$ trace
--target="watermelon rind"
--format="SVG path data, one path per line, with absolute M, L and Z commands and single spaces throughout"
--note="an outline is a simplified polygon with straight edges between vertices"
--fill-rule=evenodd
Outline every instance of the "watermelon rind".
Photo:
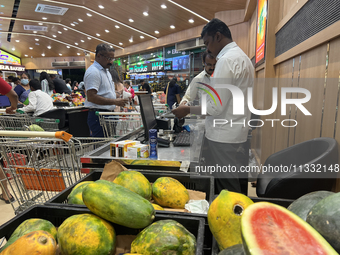
M 247 254 L 256 255 L 260 255 L 265 254 L 256 240 L 256 234 L 252 227 L 251 220 L 254 213 L 259 209 L 265 209 L 266 211 L 273 210 L 279 210 L 284 213 L 295 221 L 305 229 L 306 233 L 310 235 L 312 238 L 316 239 L 326 252 L 327 255 L 332 255 L 338 254 L 326 240 L 312 227 L 298 216 L 281 206 L 266 202 L 259 202 L 251 205 L 245 210 L 241 220 L 241 224 L 242 236 L 245 250 Z M 276 236 L 281 234 L 281 230 L 277 229 L 280 233 L 272 234 Z M 293 235 L 291 238 L 294 239 Z M 309 249 L 312 247 L 308 247 Z

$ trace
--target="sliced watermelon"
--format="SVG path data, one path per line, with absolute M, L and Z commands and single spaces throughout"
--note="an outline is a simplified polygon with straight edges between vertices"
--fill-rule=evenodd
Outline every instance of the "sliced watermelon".
M 241 221 L 242 236 L 246 253 L 253 255 L 291 254 L 304 255 L 338 254 L 322 236 L 306 222 L 296 215 L 285 208 L 277 205 L 265 202 L 260 202 L 249 206 L 244 212 Z

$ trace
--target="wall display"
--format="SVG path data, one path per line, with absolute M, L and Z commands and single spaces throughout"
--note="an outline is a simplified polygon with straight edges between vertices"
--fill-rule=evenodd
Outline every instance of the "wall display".
M 0 64 L 0 70 L 3 71 L 16 71 L 21 72 L 25 71 L 25 66 L 7 65 Z
M 141 64 L 130 64 L 128 67 L 130 73 L 138 73 L 151 72 L 160 71 L 164 69 L 164 61 L 156 61 L 154 62 L 141 62 Z
M 188 56 L 174 57 L 172 63 L 172 67 L 173 71 L 189 71 L 190 66 L 189 65 L 189 56 L 187 55 Z
M 172 61 L 166 61 L 165 60 L 164 71 L 171 71 L 172 69 Z
M 0 64 L 13 65 L 21 65 L 21 59 L 3 50 L 0 50 Z
M 267 7 L 268 1 L 266 0 L 258 0 L 257 22 L 256 46 L 256 49 L 255 64 L 258 65 L 264 62 L 265 56 L 265 51 L 266 35 L 267 15 Z

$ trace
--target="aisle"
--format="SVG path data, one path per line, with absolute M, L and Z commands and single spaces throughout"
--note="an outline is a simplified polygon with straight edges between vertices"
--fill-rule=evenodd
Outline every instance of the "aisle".
M 5 223 L 11 219 L 15 216 L 14 211 L 11 205 L 12 204 L 6 204 L 5 201 L 0 200 L 0 218 L 0 226 Z

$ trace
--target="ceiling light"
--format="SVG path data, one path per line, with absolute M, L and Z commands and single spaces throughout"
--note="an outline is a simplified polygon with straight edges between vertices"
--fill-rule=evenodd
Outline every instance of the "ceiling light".
M 75 24 L 71 23 L 71 26 L 75 26 Z
M 46 17 L 42 17 L 43 20 L 47 20 L 47 18 Z
M 40 55 L 42 55 L 44 58 L 45 54 L 44 53 Z
M 126 60 L 123 61 L 126 62 Z
M 99 37 L 101 35 L 99 33 L 95 33 L 97 34 L 95 35 Z
M 88 13 L 87 14 L 88 17 L 92 17 L 92 14 Z
M 38 43 L 36 43 L 34 44 L 39 46 L 41 44 Z
M 40 22 L 40 23 L 37 24 L 41 26 L 44 24 Z
M 33 33 L 37 33 L 37 31 L 33 31 Z
M 51 46 L 47 46 L 48 49 L 51 49 Z
M 86 42 L 84 40 L 80 40 L 82 42 Z
M 62 56 L 61 52 L 60 54 L 59 52 L 59 56 Z
M 80 55 L 80 53 L 77 53 L 77 55 Z
M 55 35 L 51 35 L 55 38 L 58 36 Z
M 158 34 L 159 34 L 159 31 L 156 30 L 155 33 Z
M 15 40 L 17 42 L 21 42 L 19 40 Z
M 129 21 L 130 22 L 134 22 L 134 20 L 130 18 Z
M 82 19 L 78 19 L 79 22 L 83 22 L 83 20 Z
M 15 49 L 13 46 L 12 50 L 14 51 Z
M 91 40 L 91 37 L 87 37 L 88 40 Z
M 101 9 L 104 9 L 104 6 L 100 5 L 97 6 Z
M 123 43 L 119 42 L 119 45 L 123 45 Z
M 189 9 L 171 0 L 168 0 L 168 1 L 177 6 L 189 12 L 202 19 L 206 21 L 207 22 L 209 22 L 209 20 Z
M 115 28 L 119 29 L 120 27 L 117 25 L 115 25 Z
M 33 48 L 31 47 L 28 48 L 31 50 L 33 50 Z
M 4 5 L 0 5 L 1 8 L 6 7 Z
M 37 38 L 35 38 L 35 41 L 39 41 L 39 39 Z
M 25 57 L 28 57 L 28 55 L 25 55 Z
M 190 24 L 191 23 L 194 23 L 194 20 L 193 19 L 189 19 Z
M 77 41 L 76 43 L 75 41 L 75 45 L 78 45 Z
M 144 36 L 140 36 L 141 39 L 144 39 Z
M 77 25 L 80 23 L 74 21 L 73 23 Z
M 132 44 L 133 40 L 132 38 L 128 40 L 130 41 L 128 42 L 131 42 Z
M 113 48 L 112 44 L 111 46 L 110 44 L 110 48 Z
M 166 9 L 168 7 L 164 4 L 162 4 L 161 7 L 162 9 Z
M 105 32 L 107 33 L 111 32 L 110 31 L 106 29 Z
M 68 48 L 70 48 L 70 46 L 65 46 Z
M 65 28 L 63 28 L 66 32 L 68 29 L 64 27 Z
M 175 26 L 173 25 L 170 26 L 171 29 L 175 29 Z
M 144 17 L 145 16 L 149 16 L 148 12 L 143 12 Z

